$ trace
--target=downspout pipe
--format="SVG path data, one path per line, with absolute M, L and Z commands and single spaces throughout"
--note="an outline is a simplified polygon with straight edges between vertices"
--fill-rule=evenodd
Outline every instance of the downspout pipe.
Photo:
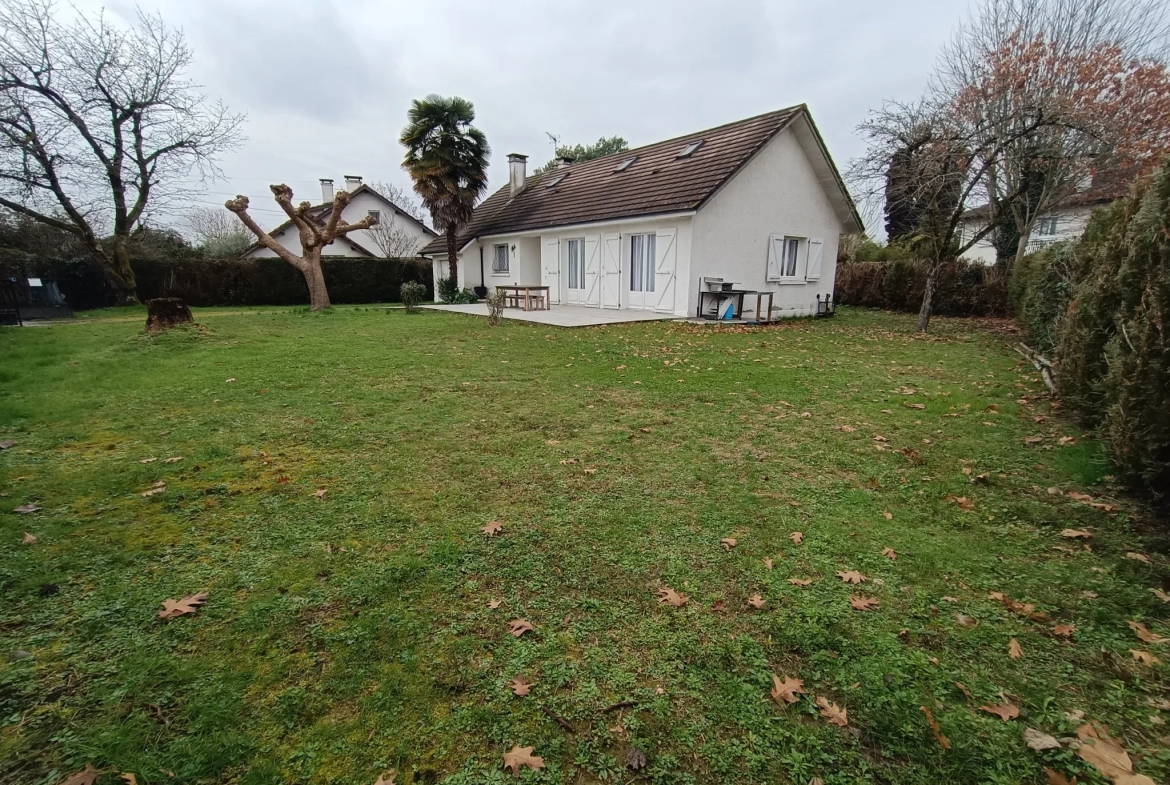
M 486 279 L 484 273 L 484 249 L 481 243 L 479 250 L 480 262 L 481 284 L 477 287 L 473 289 L 479 297 L 483 298 L 487 296 Z

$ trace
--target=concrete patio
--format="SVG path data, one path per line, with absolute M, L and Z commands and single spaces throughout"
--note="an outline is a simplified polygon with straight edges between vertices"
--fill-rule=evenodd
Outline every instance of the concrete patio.
M 540 310 L 526 311 L 514 308 L 504 308 L 503 318 L 558 327 L 583 327 L 632 322 L 669 320 L 679 319 L 678 315 L 657 313 L 652 311 L 606 309 L 571 305 L 553 305 L 550 310 Z M 483 303 L 461 305 L 436 304 L 419 306 L 424 309 L 452 313 L 460 313 L 484 317 L 488 315 L 487 306 Z

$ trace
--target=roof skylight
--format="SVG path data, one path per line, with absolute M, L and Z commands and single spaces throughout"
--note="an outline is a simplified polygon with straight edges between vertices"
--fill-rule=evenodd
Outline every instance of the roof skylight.
M 624 171 L 637 161 L 638 156 L 633 156 L 623 161 L 615 167 L 614 172 L 620 172 Z
M 551 188 L 556 186 L 562 182 L 568 176 L 567 172 L 555 177 L 546 183 L 546 187 Z
M 701 139 L 687 144 L 683 149 L 676 157 L 678 159 L 688 158 L 696 152 L 703 144 L 704 140 Z

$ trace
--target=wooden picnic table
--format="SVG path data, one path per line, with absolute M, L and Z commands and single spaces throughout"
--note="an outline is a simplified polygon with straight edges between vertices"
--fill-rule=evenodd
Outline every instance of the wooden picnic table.
M 526 311 L 532 311 L 534 304 L 541 310 L 551 310 L 550 286 L 506 285 L 496 285 L 496 289 L 505 290 L 508 307 L 522 308 Z

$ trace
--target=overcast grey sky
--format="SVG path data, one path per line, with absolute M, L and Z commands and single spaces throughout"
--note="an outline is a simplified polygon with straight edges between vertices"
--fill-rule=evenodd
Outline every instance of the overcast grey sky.
M 410 100 L 430 93 L 457 94 L 475 102 L 477 122 L 492 146 L 491 189 L 506 182 L 506 153 L 528 153 L 531 167 L 552 157 L 546 130 L 572 144 L 618 133 L 637 146 L 798 103 L 807 103 L 840 169 L 862 148 L 853 130 L 868 110 L 887 98 L 908 98 L 920 93 L 939 47 L 968 10 L 967 0 L 725 0 L 719 2 L 696 0 L 494 0 L 487 2 L 432 0 L 141 0 L 140 5 L 184 29 L 197 57 L 193 78 L 235 110 L 247 113 L 247 143 L 221 161 L 227 180 L 209 186 L 202 201 L 217 206 L 235 192 L 251 196 L 256 216 L 267 227 L 281 219 L 266 185 L 287 181 L 299 197 L 319 200 L 318 178 L 354 174 L 409 186 L 397 140 Z M 133 18 L 135 2 L 83 0 L 78 5 Z

